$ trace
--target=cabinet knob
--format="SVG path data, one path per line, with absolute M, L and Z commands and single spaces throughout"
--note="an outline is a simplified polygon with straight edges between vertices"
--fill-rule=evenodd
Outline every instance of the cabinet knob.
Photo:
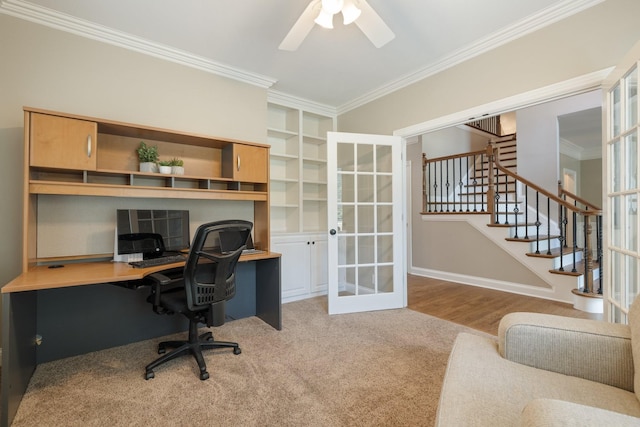
M 336 230 L 334 229 L 332 229 L 329 231 L 331 235 L 335 235 L 336 234 Z
M 92 140 L 91 135 L 88 135 L 87 138 L 87 157 L 89 157 L 90 158 L 92 154 Z
M 239 154 L 237 157 L 237 171 L 240 171 L 240 167 L 241 161 Z

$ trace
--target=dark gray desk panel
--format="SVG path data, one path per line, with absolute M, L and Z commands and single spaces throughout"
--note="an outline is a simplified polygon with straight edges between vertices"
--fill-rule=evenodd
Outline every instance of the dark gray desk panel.
M 256 281 L 258 284 L 256 291 L 256 315 L 271 326 L 278 330 L 282 330 L 281 317 L 282 319 L 281 310 L 281 258 L 272 258 L 260 261 L 256 267 Z
M 3 321 L 2 326 L 2 363 L 3 369 L 0 388 L 2 399 L 0 407 L 0 426 L 8 426 L 13 419 L 36 366 L 36 350 L 34 340 L 36 333 L 36 292 L 19 292 L 19 293 L 2 294 Z
M 41 344 L 37 349 L 37 364 L 75 355 L 87 353 L 186 330 L 188 321 L 181 315 L 158 315 L 152 311 L 152 306 L 145 301 L 150 292 L 148 288 L 133 290 L 109 284 L 100 284 L 38 291 L 37 333 L 41 338 Z

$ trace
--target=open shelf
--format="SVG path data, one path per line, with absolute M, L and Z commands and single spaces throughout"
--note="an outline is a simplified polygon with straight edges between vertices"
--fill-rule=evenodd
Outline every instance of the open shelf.
M 335 117 L 305 111 L 301 109 L 268 103 L 268 139 L 271 146 L 270 166 L 271 218 L 273 232 L 289 234 L 310 231 L 324 231 L 326 226 L 327 168 L 327 132 L 335 130 Z

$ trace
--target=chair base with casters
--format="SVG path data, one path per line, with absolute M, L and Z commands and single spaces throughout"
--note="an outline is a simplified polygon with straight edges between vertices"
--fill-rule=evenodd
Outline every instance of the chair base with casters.
M 212 332 L 207 332 L 198 336 L 198 319 L 190 319 L 189 324 L 189 334 L 188 341 L 171 341 L 161 342 L 158 346 L 158 353 L 163 355 L 145 367 L 145 379 L 148 380 L 155 377 L 153 369 L 166 362 L 190 352 L 194 357 L 199 366 L 201 380 L 207 380 L 209 376 L 202 352 L 203 349 L 232 348 L 235 355 L 241 354 L 241 350 L 238 344 L 233 342 L 218 341 L 214 341 Z M 174 350 L 165 354 L 167 348 L 173 348 Z

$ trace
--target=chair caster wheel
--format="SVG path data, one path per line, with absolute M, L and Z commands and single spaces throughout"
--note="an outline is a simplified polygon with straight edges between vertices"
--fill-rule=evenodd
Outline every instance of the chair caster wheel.
M 203 380 L 203 381 L 208 379 L 209 377 L 209 376 L 208 372 L 205 371 L 200 373 L 200 379 Z
M 151 370 L 145 372 L 145 380 L 153 379 L 155 376 L 153 371 Z
M 239 347 L 235 347 L 233 351 L 234 354 L 237 355 L 241 354 L 241 349 Z
M 159 345 L 157 353 L 160 354 L 165 354 L 166 352 L 166 348 L 164 346 L 160 347 Z

